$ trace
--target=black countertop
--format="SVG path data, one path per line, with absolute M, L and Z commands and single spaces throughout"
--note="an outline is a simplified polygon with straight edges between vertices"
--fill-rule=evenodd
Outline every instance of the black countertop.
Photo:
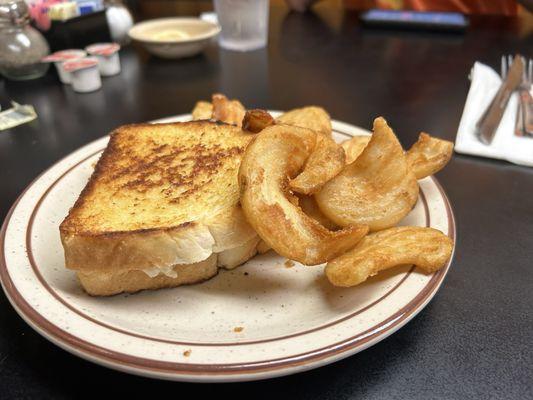
M 80 95 L 58 82 L 54 72 L 32 82 L 0 81 L 0 101 L 5 107 L 10 99 L 35 106 L 40 119 L 28 124 L 0 133 L 0 218 L 4 217 L 17 196 L 43 170 L 78 147 L 105 134 L 121 124 L 139 122 L 189 112 L 197 99 L 208 99 L 213 92 L 223 92 L 252 108 L 288 109 L 307 104 L 324 106 L 334 118 L 369 128 L 375 116 L 384 115 L 406 146 L 414 142 L 420 129 L 454 141 L 468 88 L 468 71 L 476 60 L 498 67 L 501 54 L 519 52 L 532 55 L 533 39 L 520 19 L 490 18 L 474 19 L 472 28 L 465 34 L 422 33 L 369 30 L 360 27 L 355 14 L 321 8 L 317 14 L 289 14 L 282 8 L 272 10 L 269 49 L 246 53 L 234 53 L 211 47 L 204 55 L 181 61 L 160 61 L 130 47 L 121 51 L 122 74 L 104 79 L 102 91 Z M 2 293 L 0 297 L 0 398 L 57 399 L 87 397 L 95 398 L 107 394 L 123 397 L 142 395 L 207 396 L 229 395 L 237 398 L 350 399 L 430 399 L 473 398 L 524 399 L 533 397 L 533 170 L 498 161 L 455 155 L 448 167 L 437 175 L 454 207 L 458 232 L 455 260 L 445 282 L 431 303 L 412 321 L 395 334 L 367 350 L 334 364 L 294 376 L 259 382 L 217 385 L 197 385 L 157 381 L 128 375 L 97 366 L 69 354 L 45 340 L 21 320 Z

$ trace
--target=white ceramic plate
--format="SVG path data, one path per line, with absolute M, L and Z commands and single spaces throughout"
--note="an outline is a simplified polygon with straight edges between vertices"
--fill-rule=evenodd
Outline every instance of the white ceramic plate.
M 90 297 L 81 290 L 72 271 L 65 269 L 58 227 L 82 189 L 108 139 L 104 137 L 85 146 L 58 162 L 34 181 L 14 204 L 4 223 L 0 240 L 0 275 L 5 292 L 16 310 L 36 331 L 65 350 L 102 365 L 127 372 L 156 378 L 187 381 L 240 381 L 261 379 L 290 374 L 325 365 L 356 353 L 380 341 L 404 325 L 420 311 L 435 294 L 449 269 L 449 265 L 432 275 L 425 275 L 409 265 L 382 273 L 359 286 L 347 289 L 333 287 L 323 277 L 323 267 L 285 266 L 285 259 L 271 252 L 253 259 L 233 271 L 223 271 L 205 283 L 176 288 L 103 298 Z M 420 181 L 421 190 L 418 204 L 401 224 L 435 227 L 455 239 L 454 219 L 449 203 L 442 189 L 433 177 Z M 339 122 L 334 122 L 335 138 L 341 140 L 367 131 Z M 165 120 L 189 120 L 190 114 Z

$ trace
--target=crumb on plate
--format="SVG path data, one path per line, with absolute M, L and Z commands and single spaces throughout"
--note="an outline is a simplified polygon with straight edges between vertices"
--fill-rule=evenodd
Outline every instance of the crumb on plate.
M 286 260 L 284 264 L 286 268 L 291 268 L 296 264 L 293 261 L 288 259 L 289 260 Z

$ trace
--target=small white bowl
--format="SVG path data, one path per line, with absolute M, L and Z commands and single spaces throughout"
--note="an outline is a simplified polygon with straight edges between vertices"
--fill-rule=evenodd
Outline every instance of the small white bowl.
M 178 58 L 189 57 L 198 54 L 205 48 L 212 38 L 219 34 L 220 28 L 217 24 L 196 18 L 187 18 L 175 17 L 150 20 L 136 24 L 128 32 L 130 38 L 141 43 L 150 54 L 164 58 Z

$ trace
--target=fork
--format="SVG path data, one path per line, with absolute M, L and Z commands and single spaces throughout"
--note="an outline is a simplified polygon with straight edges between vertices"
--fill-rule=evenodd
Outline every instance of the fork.
M 522 81 L 518 89 L 520 101 L 518 108 L 516 127 L 516 134 L 520 136 L 533 136 L 533 98 L 531 92 L 533 81 L 533 59 L 528 59 L 526 63 L 525 57 L 522 57 L 524 68 L 522 77 Z M 502 79 L 505 79 L 513 59 L 511 55 L 501 57 L 501 75 Z

